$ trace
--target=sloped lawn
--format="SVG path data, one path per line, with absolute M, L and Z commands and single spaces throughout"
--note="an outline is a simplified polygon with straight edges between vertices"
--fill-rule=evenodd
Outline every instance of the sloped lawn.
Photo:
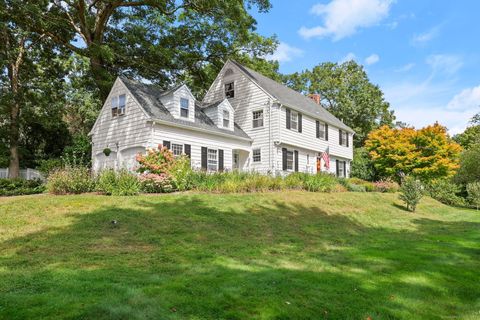
M 430 199 L 423 200 L 416 214 L 405 211 L 395 195 L 367 193 L 334 193 L 283 192 L 241 195 L 176 194 L 163 196 L 109 197 L 92 195 L 70 196 L 54 196 L 42 195 L 0 199 L 0 318 L 13 319 L 368 319 L 480 319 L 480 212 L 450 208 Z M 115 227 L 110 220 L 119 220 Z

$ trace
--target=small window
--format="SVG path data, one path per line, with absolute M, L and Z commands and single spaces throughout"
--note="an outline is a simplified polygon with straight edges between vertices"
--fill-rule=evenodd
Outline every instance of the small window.
M 118 115 L 125 115 L 126 101 L 126 96 L 125 94 L 118 96 Z
M 326 124 L 321 122 L 319 124 L 319 137 L 320 139 L 324 139 L 325 141 L 326 137 Z
M 293 130 L 298 130 L 298 112 L 292 110 L 290 113 L 290 120 L 291 120 L 290 124 L 291 124 L 290 128 Z
M 181 98 L 180 101 L 180 116 L 183 117 L 188 118 L 189 116 L 189 100 L 184 98 Z
M 252 127 L 255 128 L 263 127 L 263 110 L 259 110 L 257 111 L 253 111 L 252 116 L 253 121 L 252 123 Z
M 261 162 L 261 150 L 259 147 L 258 149 L 254 149 L 253 152 L 253 162 Z
M 118 114 L 118 97 L 116 96 L 114 97 L 112 97 L 111 102 L 112 117 L 116 117 Z
M 210 171 L 217 171 L 218 165 L 218 163 L 217 150 L 212 149 L 208 149 L 207 152 L 207 169 Z
M 294 155 L 293 151 L 287 151 L 287 161 L 286 166 L 287 164 L 287 170 L 293 170 L 294 159 Z
M 234 98 L 234 82 L 230 82 L 225 84 L 225 96 L 227 99 L 230 98 Z
M 344 169 L 346 164 L 346 162 L 345 161 L 341 161 L 337 160 L 338 172 L 338 177 L 344 178 L 345 177 L 346 177 Z
M 347 146 L 348 133 L 342 130 L 341 132 L 340 130 L 340 139 L 339 144 L 343 146 Z
M 231 126 L 229 125 L 230 121 L 230 115 L 229 111 L 225 110 L 223 110 L 223 127 L 229 128 L 227 127 Z
M 172 144 L 171 146 L 171 150 L 174 156 L 179 156 L 183 154 L 183 144 Z

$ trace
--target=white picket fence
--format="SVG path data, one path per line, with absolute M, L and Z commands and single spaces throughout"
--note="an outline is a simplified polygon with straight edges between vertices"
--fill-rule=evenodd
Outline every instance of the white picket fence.
M 20 177 L 27 180 L 38 179 L 43 179 L 42 175 L 41 174 L 38 170 L 28 168 L 26 169 L 20 169 Z M 0 168 L 0 178 L 8 178 L 8 168 Z

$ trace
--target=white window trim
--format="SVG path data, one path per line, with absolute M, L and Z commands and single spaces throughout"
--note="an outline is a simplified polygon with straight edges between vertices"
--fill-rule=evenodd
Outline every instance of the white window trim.
M 326 140 L 326 134 L 327 126 L 325 122 L 319 121 L 319 137 L 318 139 L 325 140 Z M 321 130 L 320 129 L 323 125 L 323 131 Z M 322 131 L 323 133 L 323 138 L 321 135 Z
M 339 143 L 340 147 L 341 146 L 347 147 L 347 140 L 349 139 L 349 135 L 348 132 L 344 131 L 342 131 L 342 141 L 338 141 L 342 143 Z
M 298 119 L 299 113 L 297 111 L 291 110 L 290 113 L 290 129 L 298 132 Z M 296 120 L 294 121 L 293 120 L 292 118 L 295 114 L 296 116 Z M 293 121 L 296 125 L 296 128 L 293 128 Z
M 224 128 L 230 128 L 230 111 L 226 109 L 223 109 L 222 112 L 222 124 Z M 229 125 L 225 126 L 225 120 L 229 121 L 228 122 L 228 124 Z M 225 113 L 227 113 L 227 118 L 225 118 Z
M 187 120 L 190 116 L 190 100 L 187 98 L 181 97 L 180 100 L 179 112 L 179 116 L 182 118 L 187 118 Z M 183 108 L 182 105 L 182 101 L 185 100 L 187 101 L 187 108 Z M 187 110 L 187 116 L 182 116 L 182 109 L 185 110 Z
M 254 148 L 252 151 L 252 161 L 255 163 L 260 163 L 261 161 L 261 148 Z M 256 162 L 255 157 L 255 151 L 258 151 L 259 153 L 259 158 Z
M 235 81 L 225 81 L 224 84 L 224 97 L 227 99 L 234 99 L 235 97 Z M 227 95 L 226 89 L 227 85 L 231 84 L 233 85 L 233 89 L 230 90 L 233 91 L 233 97 L 228 98 Z
M 219 160 L 218 157 L 218 149 L 207 148 L 207 171 L 219 172 L 218 171 Z M 215 151 L 216 159 L 215 170 L 210 169 L 210 166 L 209 161 L 210 161 L 209 157 L 210 151 Z
M 184 144 L 180 143 L 172 142 L 170 142 L 171 146 L 170 145 L 170 149 L 174 155 L 175 156 L 179 156 L 184 154 L 185 147 Z M 175 155 L 174 152 L 174 147 L 173 147 L 174 145 L 181 146 L 181 150 L 182 148 L 180 155 Z
M 295 161 L 294 150 L 289 150 L 287 149 L 286 166 L 286 170 L 289 171 L 294 171 L 295 163 Z M 288 164 L 289 162 L 289 161 L 288 157 L 290 152 L 292 157 L 292 158 L 291 162 L 292 166 L 290 170 Z
M 252 110 L 252 129 L 260 129 L 264 128 L 265 122 L 264 115 L 265 113 L 263 109 L 255 109 L 257 110 Z M 255 127 L 254 125 L 254 121 L 259 121 L 257 120 L 262 119 L 262 125 L 260 126 Z M 257 112 L 261 112 L 262 114 L 261 118 L 254 119 L 254 113 L 256 113 Z

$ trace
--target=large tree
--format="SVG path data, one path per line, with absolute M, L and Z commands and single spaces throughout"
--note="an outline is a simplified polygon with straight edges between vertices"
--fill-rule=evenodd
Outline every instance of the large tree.
M 28 140 L 33 137 L 26 133 L 32 128 L 42 126 L 48 122 L 54 124 L 58 118 L 52 117 L 53 113 L 57 114 L 57 107 L 62 98 L 59 94 L 63 75 L 58 58 L 61 53 L 46 37 L 25 29 L 26 24 L 23 7 L 12 1 L 2 0 L 0 4 L 0 41 L 2 45 L 0 51 L 0 87 L 1 91 L 0 98 L 0 130 L 3 134 L 0 139 L 8 146 L 9 166 L 9 176 L 13 178 L 18 177 L 20 166 L 20 142 Z M 35 139 L 42 135 L 34 130 Z
M 456 135 L 452 138 L 457 142 L 465 149 L 469 149 L 476 144 L 480 144 L 480 113 L 471 118 L 470 126 L 466 128 L 464 132 Z
M 426 180 L 449 177 L 453 176 L 459 167 L 459 159 L 461 147 L 451 139 L 448 135 L 445 127 L 435 123 L 436 124 L 417 130 L 411 127 L 401 128 L 392 128 L 388 126 L 383 126 L 371 132 L 365 142 L 365 146 L 369 153 L 376 171 L 380 177 L 398 179 L 400 173 L 407 174 L 412 174 Z
M 354 143 L 356 147 L 361 147 L 369 132 L 383 125 L 392 125 L 395 118 L 388 102 L 385 101 L 383 93 L 378 86 L 371 83 L 363 67 L 354 61 L 349 61 L 340 64 L 330 62 L 322 63 L 312 69 L 290 75 L 284 77 L 284 82 L 289 86 L 296 90 L 306 94 L 313 93 L 320 94 L 322 106 L 326 108 L 337 117 L 341 119 L 356 132 Z
M 248 9 L 254 6 L 260 11 L 267 11 L 270 7 L 269 0 L 120 0 L 51 0 L 48 10 L 35 5 L 39 0 L 22 1 L 12 0 L 20 5 L 30 4 L 24 14 L 36 22 L 29 25 L 33 30 L 48 37 L 69 50 L 89 59 L 91 73 L 98 87 L 102 100 L 106 97 L 115 76 L 122 72 L 134 77 L 140 77 L 151 80 L 165 86 L 180 79 L 189 81 L 194 91 L 201 92 L 213 79 L 206 66 L 212 65 L 218 70 L 227 57 L 233 57 L 245 55 L 262 56 L 273 51 L 277 41 L 273 38 L 264 38 L 255 33 L 256 20 L 249 14 Z

